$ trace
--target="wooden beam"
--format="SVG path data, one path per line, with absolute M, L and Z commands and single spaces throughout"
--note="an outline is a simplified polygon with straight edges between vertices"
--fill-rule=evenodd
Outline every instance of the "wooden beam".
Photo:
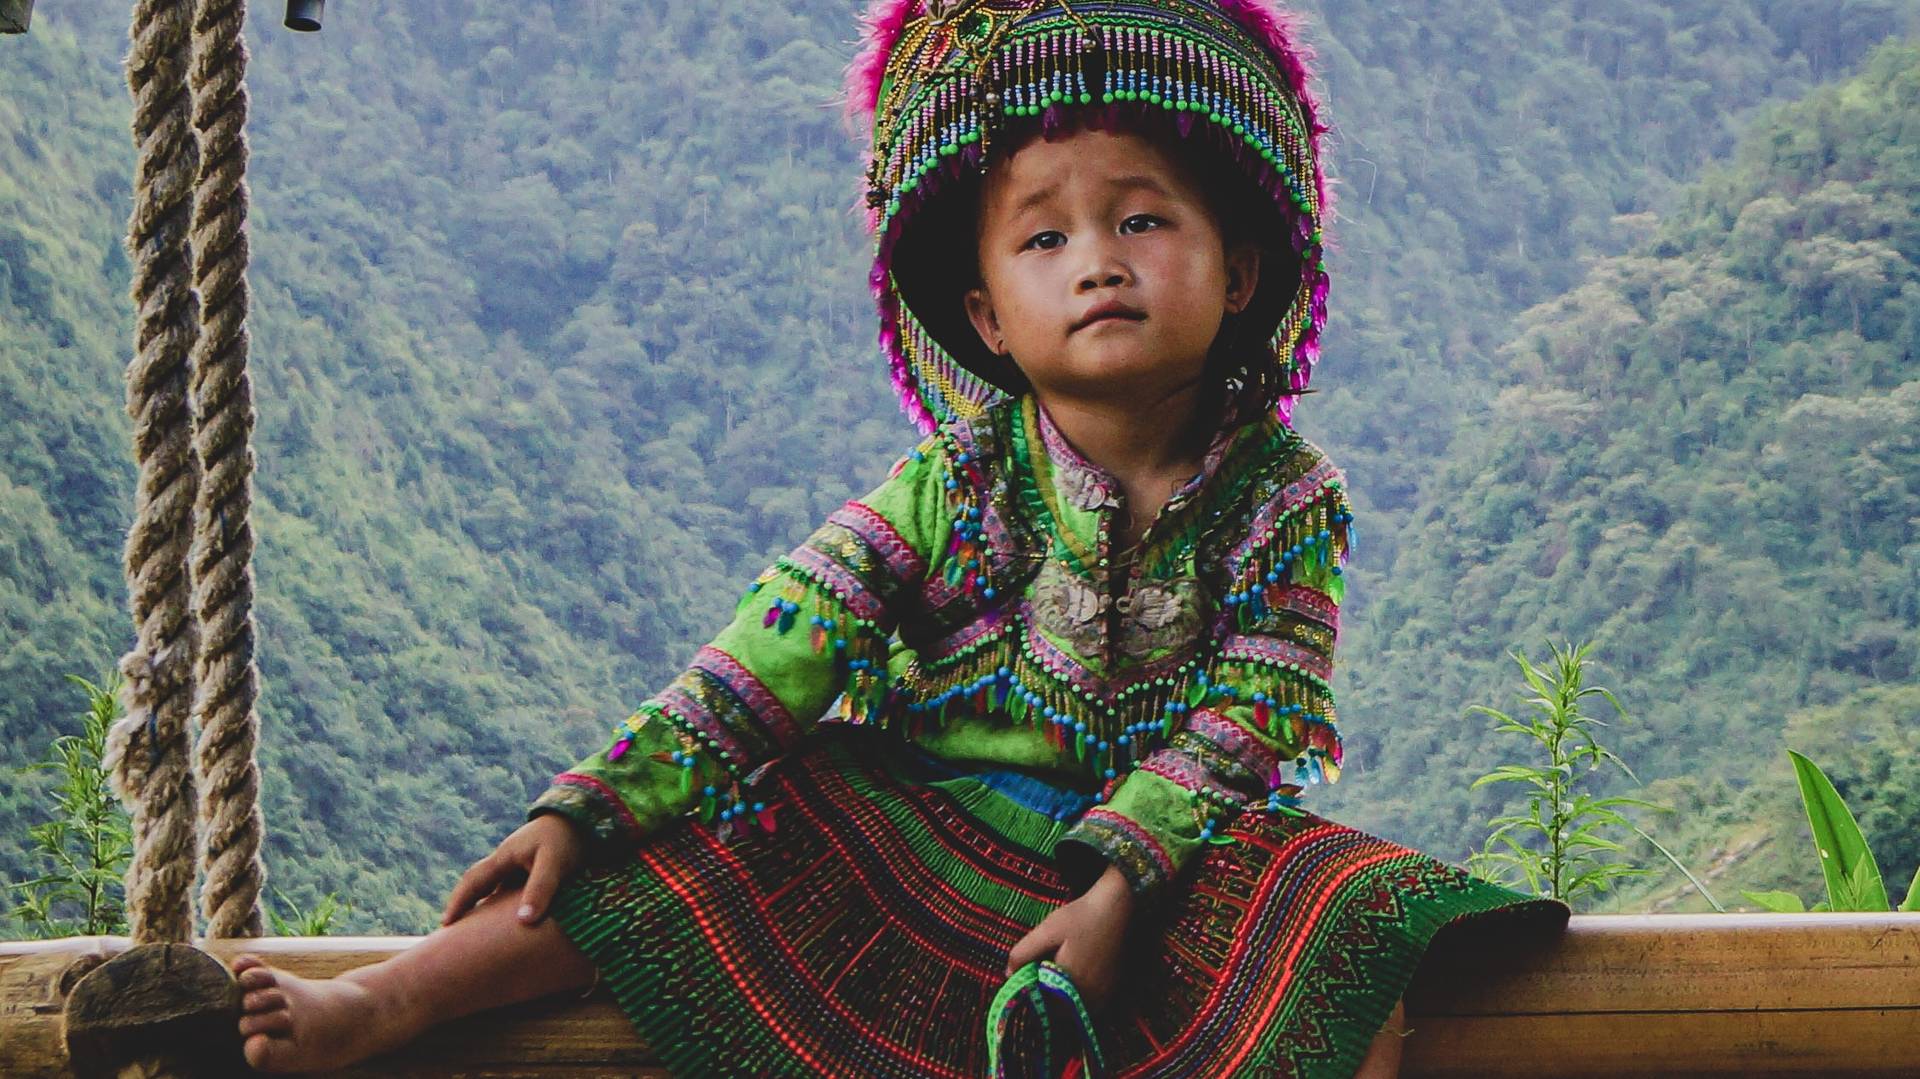
M 1920 1076 L 1920 914 L 1883 913 L 1575 915 L 1557 946 L 1516 952 L 1485 936 L 1445 935 L 1424 961 L 1406 998 L 1409 1019 L 1403 1075 L 1424 1077 L 1589 1076 Z
M 405 1050 L 334 1075 L 357 1077 L 404 1075 L 426 1077 L 509 1074 L 528 1077 L 614 1074 L 666 1079 L 610 997 L 602 993 L 585 1002 L 551 999 L 513 1009 L 510 1016 L 486 1012 L 436 1028 Z M 62 990 L 103 959 L 129 947 L 126 937 L 86 937 L 42 942 L 0 943 L 0 1076 L 68 1079 L 60 1026 L 64 1000 Z M 201 946 L 228 964 L 242 951 L 259 953 L 271 964 L 303 976 L 325 977 L 390 957 L 417 941 L 411 937 L 325 937 L 201 941 Z
M 1610 1076 L 1881 1077 L 1920 1075 L 1920 914 L 1574 915 L 1565 937 L 1548 948 L 1515 950 L 1480 934 L 1450 931 L 1427 957 L 1406 996 L 1410 1028 L 1402 1074 L 1407 1079 Z M 583 1003 L 556 999 L 447 1024 L 407 1049 L 342 1075 L 662 1076 L 617 1008 L 602 993 Z M 0 1076 L 66 1077 L 60 1039 L 63 982 L 126 946 L 125 938 L 75 938 L 52 942 L 0 943 Z M 326 976 L 390 956 L 416 940 L 405 936 L 209 941 L 207 949 L 228 963 L 241 950 L 258 951 L 274 964 L 307 976 Z

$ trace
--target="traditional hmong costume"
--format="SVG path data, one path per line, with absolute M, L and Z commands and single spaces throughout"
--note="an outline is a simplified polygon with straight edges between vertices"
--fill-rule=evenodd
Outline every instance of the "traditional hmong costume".
M 850 502 L 748 587 L 730 624 L 667 686 L 617 727 L 607 747 L 559 776 L 529 812 L 562 812 L 596 836 L 597 863 L 564 886 L 553 912 L 675 1075 L 963 1076 L 1103 1071 L 1129 1076 L 1351 1076 L 1437 931 L 1498 914 L 1512 931 L 1556 932 L 1569 911 L 1302 809 L 1300 794 L 1339 777 L 1342 753 L 1330 681 L 1344 566 L 1357 534 L 1340 472 L 1290 425 L 1291 395 L 1307 386 L 1325 314 L 1319 120 L 1293 18 L 1256 0 L 877 0 L 849 80 L 853 108 L 873 117 L 874 144 L 864 194 L 879 244 L 873 283 L 897 388 L 926 436 L 872 493 Z M 1169 499 L 1127 558 L 1113 548 L 1121 486 L 1067 443 L 1042 405 L 972 336 L 938 252 L 944 199 L 959 204 L 1000 142 L 1077 107 L 1110 124 L 1169 123 L 1197 149 L 1236 163 L 1269 216 L 1238 223 L 1268 238 L 1294 276 L 1264 274 L 1246 323 L 1272 370 L 1241 372 L 1240 383 L 1272 386 L 1256 415 L 1229 412 L 1196 474 Z M 1128 941 L 1140 954 L 1105 1014 L 1087 1016 L 1063 971 L 1045 963 L 1002 977 L 1013 943 L 1114 865 L 1140 898 Z

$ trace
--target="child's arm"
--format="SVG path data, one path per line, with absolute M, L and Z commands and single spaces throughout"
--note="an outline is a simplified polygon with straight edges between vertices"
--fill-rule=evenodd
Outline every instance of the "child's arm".
M 913 601 L 935 552 L 945 552 L 952 526 L 941 443 L 931 438 L 897 464 L 888 479 L 865 497 L 848 502 L 805 542 L 761 574 L 737 604 L 732 620 L 667 687 L 641 704 L 614 732 L 606 747 L 561 773 L 529 809 L 529 819 L 548 812 L 565 815 L 601 846 L 634 842 L 692 810 L 723 827 L 771 827 L 771 817 L 741 784 L 755 769 L 795 746 L 843 691 L 852 710 L 876 707 L 886 691 L 888 642 L 905 605 Z
M 1138 898 L 1153 896 L 1208 844 L 1231 842 L 1221 834 L 1242 810 L 1291 811 L 1305 783 L 1337 781 L 1342 754 L 1330 685 L 1338 603 L 1344 592 L 1340 566 L 1349 552 L 1351 514 L 1341 475 L 1318 451 L 1302 439 L 1296 456 L 1249 518 L 1246 529 L 1226 558 L 1230 587 L 1217 629 L 1221 638 L 1203 685 L 1197 685 L 1176 707 L 1172 737 L 1113 788 L 1061 839 L 1056 854 L 1071 880 L 1086 880 L 1109 865 L 1123 873 Z

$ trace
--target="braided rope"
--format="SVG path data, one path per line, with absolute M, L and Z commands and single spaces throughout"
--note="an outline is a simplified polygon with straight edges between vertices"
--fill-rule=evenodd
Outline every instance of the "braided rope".
M 242 35 L 245 0 L 196 0 L 193 21 L 191 87 L 201 158 L 190 220 L 195 288 L 200 300 L 200 325 L 192 356 L 191 397 L 195 423 L 194 446 L 204 469 L 193 512 L 194 533 L 190 555 L 195 613 L 200 627 L 195 706 L 202 727 L 195 754 L 202 783 L 200 818 L 205 878 L 200 899 L 209 937 L 258 937 L 264 930 L 259 901 L 265 870 L 259 854 L 264 830 L 255 749 L 258 735 L 252 559 L 254 537 L 250 521 L 254 459 L 250 443 L 255 420 L 249 373 L 247 191 L 246 181 L 248 97 L 244 83 L 248 54 Z
M 192 934 L 191 888 L 195 864 L 195 778 L 188 761 L 188 726 L 197 640 L 189 614 L 188 527 L 201 469 L 190 435 L 188 365 L 197 316 L 189 282 L 188 222 L 190 191 L 197 167 L 197 151 L 190 131 L 186 83 L 190 24 L 187 0 L 135 0 L 126 68 L 137 151 L 135 196 L 126 239 L 133 266 L 131 293 L 136 307 L 135 349 L 126 372 L 126 393 L 138 470 L 135 517 L 123 554 L 136 644 L 118 663 L 125 680 L 126 715 L 110 732 L 107 762 L 114 788 L 130 804 L 135 848 L 125 879 L 130 926 L 136 944 L 189 940 Z

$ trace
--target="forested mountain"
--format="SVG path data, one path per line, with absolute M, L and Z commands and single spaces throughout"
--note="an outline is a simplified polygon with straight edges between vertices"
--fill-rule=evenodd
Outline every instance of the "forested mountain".
M 1367 662 L 1348 685 L 1368 717 L 1456 715 L 1457 701 L 1486 699 L 1514 671 L 1487 658 L 1517 643 L 1540 655 L 1548 638 L 1591 637 L 1636 721 L 1611 731 L 1615 745 L 1643 777 L 1673 777 L 1662 792 L 1711 807 L 1752 782 L 1769 816 L 1805 833 L 1784 748 L 1810 754 L 1866 803 L 1905 803 L 1906 816 L 1882 821 L 1879 855 L 1890 878 L 1904 885 L 1920 860 L 1910 733 L 1920 708 L 1920 260 L 1920 50 L 1908 45 L 1874 53 L 1863 75 L 1759 119 L 1728 166 L 1711 169 L 1629 254 L 1600 261 L 1567 293 L 1521 314 L 1500 354 L 1502 378 L 1490 404 L 1463 429 L 1409 529 L 1415 533 L 1356 637 Z M 1377 795 L 1368 812 L 1424 818 L 1427 836 L 1468 828 L 1492 801 L 1446 799 L 1453 779 L 1486 759 L 1480 741 L 1417 722 L 1415 732 L 1379 742 L 1375 774 L 1424 777 Z M 1798 847 L 1787 858 L 1810 884 L 1820 875 Z M 1730 837 L 1700 834 L 1697 844 L 1725 849 Z
M 869 488 L 909 439 L 878 362 L 855 199 L 860 168 L 833 101 L 853 34 L 853 3 L 422 3 L 341 7 L 320 36 L 291 35 L 265 6 L 252 15 L 254 356 L 260 414 L 258 532 L 270 873 L 296 899 L 335 889 L 354 898 L 353 929 L 423 930 L 456 872 L 519 820 L 525 801 L 718 628 L 742 582 L 846 497 Z M 1911 276 L 1913 187 L 1913 106 L 1883 70 L 1800 106 L 1826 112 L 1749 133 L 1733 166 L 1699 181 L 1764 107 L 1851 74 L 1886 37 L 1920 32 L 1920 1 L 1505 2 L 1308 5 L 1336 130 L 1329 163 L 1343 184 L 1326 355 L 1300 426 L 1348 469 L 1363 523 L 1339 675 L 1353 771 L 1320 801 L 1327 814 L 1457 855 L 1488 813 L 1463 787 L 1501 753 L 1463 713 L 1512 681 L 1502 648 L 1594 633 L 1642 727 L 1623 732 L 1630 761 L 1656 776 L 1707 771 L 1741 785 L 1776 762 L 1783 711 L 1838 703 L 1857 682 L 1911 680 L 1913 567 L 1911 447 L 1871 448 L 1870 424 L 1897 432 L 1913 376 Z M 111 5 L 39 5 L 32 34 L 0 43 L 0 760 L 32 760 L 81 703 L 61 674 L 102 675 L 128 641 L 118 557 L 133 491 L 119 374 L 131 334 L 122 233 L 130 192 L 124 13 Z M 1841 432 L 1876 465 L 1810 453 L 1774 431 L 1789 418 Z M 1872 580 L 1888 602 L 1842 632 L 1823 630 L 1847 581 Z M 34 812 L 32 783 L 0 786 L 0 835 L 19 835 Z M 1855 510 L 1812 479 L 1885 478 Z M 1758 580 L 1742 561 L 1779 560 L 1751 606 L 1714 598 Z M 1694 551 L 1685 588 L 1660 576 L 1674 550 Z

